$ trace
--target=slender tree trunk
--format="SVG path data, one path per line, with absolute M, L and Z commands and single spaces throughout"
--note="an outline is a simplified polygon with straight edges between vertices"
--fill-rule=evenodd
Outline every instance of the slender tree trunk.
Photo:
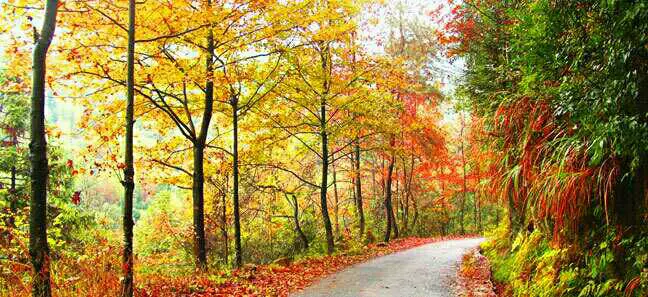
M 391 208 L 392 226 L 393 238 L 397 238 L 400 236 L 396 214 L 398 213 L 398 203 L 395 210 L 394 209 L 394 204 L 392 200 L 390 210 Z M 390 166 L 394 168 L 388 177 L 388 179 L 391 179 L 390 183 L 393 184 L 393 170 L 397 170 L 396 163 L 396 159 L 395 155 L 392 155 L 392 158 Z M 396 190 L 397 195 L 398 193 L 398 185 L 399 183 L 397 178 L 396 180 L 397 187 Z M 391 192 L 390 197 L 394 197 L 393 192 L 392 194 Z M 400 199 L 397 199 L 397 202 L 400 202 Z M 390 193 L 391 191 L 391 186 L 389 189 Z
M 363 202 L 361 180 L 360 163 L 361 159 L 360 148 L 360 144 L 359 137 L 356 137 L 355 142 L 355 158 L 354 163 L 355 171 L 354 169 L 355 179 L 355 185 L 356 205 L 357 211 L 359 218 L 359 237 L 363 239 L 365 228 L 365 219 L 363 206 Z
M 15 166 L 11 166 L 11 182 L 9 190 L 9 206 L 11 214 L 7 217 L 7 221 L 6 221 L 8 229 L 10 230 L 15 228 L 15 216 L 14 216 L 17 211 L 18 207 L 18 199 L 16 191 L 16 175 L 17 171 Z M 7 239 L 7 245 L 11 245 L 12 236 L 10 236 L 9 232 L 3 232 Z
M 227 212 L 226 203 L 227 191 L 224 191 L 221 196 L 222 209 L 221 216 L 221 232 L 224 240 L 223 247 L 223 259 L 226 265 L 228 264 L 229 248 L 229 241 L 227 227 Z
M 414 231 L 416 230 L 416 226 L 419 214 L 418 211 L 418 206 L 415 199 L 412 199 L 414 211 L 414 215 L 411 226 L 410 230 Z
M 387 221 L 385 232 L 384 241 L 387 242 L 390 240 L 391 235 L 391 231 L 395 225 L 395 221 L 392 204 L 392 193 L 391 189 L 392 185 L 392 178 L 394 167 L 395 159 L 395 155 L 394 157 L 393 153 L 388 166 L 388 170 L 386 179 L 385 192 L 385 202 L 384 202 Z M 397 228 L 393 231 L 397 232 Z M 397 237 L 396 233 L 394 237 Z
M 15 194 L 16 190 L 16 175 L 17 171 L 15 166 L 12 166 L 11 169 L 11 177 L 10 192 L 11 194 Z
M 415 157 L 413 153 L 411 155 L 411 164 L 409 177 L 406 183 L 407 187 L 406 192 L 406 197 L 405 212 L 404 210 L 405 216 L 405 222 L 404 229 L 405 229 L 404 233 L 407 233 L 407 230 L 409 230 L 410 202 L 410 201 L 414 203 L 415 204 L 412 187 L 413 181 L 413 177 L 415 165 Z M 416 212 L 415 214 L 415 220 L 416 218 Z
M 232 96 L 231 100 L 233 132 L 233 149 L 232 153 L 233 161 L 233 204 L 235 235 L 235 264 L 237 268 L 242 266 L 241 230 L 240 219 L 239 192 L 239 171 L 238 148 L 238 99 L 236 96 Z
M 336 236 L 340 237 L 339 222 L 339 200 L 337 182 L 337 178 L 335 162 L 334 161 L 331 165 L 332 169 L 333 184 L 334 194 L 334 224 L 335 232 Z M 334 155 L 330 157 L 334 160 L 335 160 Z
M 293 204 L 294 206 L 293 218 L 295 223 L 295 227 L 299 237 L 302 242 L 304 250 L 308 249 L 309 245 L 308 239 L 302 229 L 300 224 L 299 217 L 299 207 L 297 199 L 295 195 L 293 195 L 295 194 L 291 195 Z
M 11 178 L 9 192 L 9 205 L 11 214 L 7 218 L 7 225 L 9 229 L 15 229 L 15 218 L 14 214 L 18 211 L 18 199 L 16 185 L 16 180 L 17 170 L 15 166 L 11 166 Z M 11 237 L 13 236 L 8 236 L 7 239 L 8 245 L 11 244 Z M 7 232 L 2 232 L 8 235 L 10 234 Z M 14 140 L 14 145 L 16 142 Z
M 374 161 L 372 164 L 372 168 L 371 172 L 372 176 L 372 198 L 373 198 L 377 197 L 378 189 L 378 184 L 376 176 L 376 168 L 377 166 L 375 162 L 376 161 L 374 157 Z
M 329 255 L 333 253 L 334 249 L 334 241 L 332 228 L 328 210 L 327 199 L 328 177 L 328 168 L 329 164 L 328 151 L 328 138 L 327 133 L 325 130 L 325 125 L 323 122 L 322 127 L 321 135 L 322 141 L 322 176 L 320 192 L 320 202 L 322 217 L 325 229 L 326 234 L 327 246 L 327 252 Z M 325 117 L 326 113 L 324 104 L 323 103 L 321 109 L 323 118 Z
M 194 168 L 192 189 L 193 203 L 193 215 L 194 237 L 194 254 L 196 267 L 201 270 L 206 270 L 207 266 L 206 253 L 206 242 L 204 226 L 204 170 L 203 166 L 204 152 L 204 146 L 199 143 L 194 144 L 193 153 Z
M 134 121 L 134 66 L 135 44 L 135 0 L 129 0 L 129 20 L 128 43 L 127 72 L 127 99 L 125 125 L 126 126 L 125 153 L 124 161 L 126 166 L 124 169 L 124 179 L 123 183 L 124 189 L 124 203 L 123 222 L 124 242 L 122 263 L 123 275 L 121 290 L 121 297 L 133 297 L 133 285 L 134 281 L 133 270 L 133 206 L 134 184 L 133 135 Z
M 477 190 L 476 188 L 474 193 L 475 205 L 475 212 L 476 222 L 477 228 L 479 233 L 481 233 L 483 228 L 482 223 L 482 218 L 481 203 L 479 195 Z M 477 184 L 479 184 L 480 180 L 480 173 L 479 166 L 478 163 L 475 167 L 476 172 L 477 176 Z
M 386 183 L 385 170 L 386 166 L 385 165 L 385 161 L 383 158 L 381 161 L 381 183 L 382 197 L 385 197 L 385 181 Z
M 462 114 L 461 121 L 461 131 L 460 135 L 461 139 L 461 147 L 462 169 L 462 175 L 463 183 L 462 192 L 462 196 L 460 204 L 460 230 L 461 234 L 465 234 L 464 218 L 465 214 L 466 189 L 466 166 L 464 146 L 464 139 L 463 139 L 465 124 L 464 119 Z
M 204 224 L 204 152 L 213 110 L 214 95 L 213 68 L 215 45 L 213 31 L 210 27 L 207 38 L 206 76 L 204 107 L 201 125 L 199 133 L 193 144 L 193 156 L 194 166 L 192 192 L 193 200 L 194 242 L 194 253 L 196 265 L 199 270 L 205 271 L 207 268 L 206 249 L 207 251 Z M 209 0 L 206 3 L 211 7 L 213 1 Z
M 394 209 L 395 215 L 394 220 L 395 218 L 395 223 L 398 224 L 398 219 L 400 218 L 402 220 L 403 211 L 402 194 L 400 186 L 400 179 L 398 173 L 399 169 L 396 165 L 395 167 L 395 171 L 394 175 L 397 177 L 394 179 L 395 185 L 395 189 L 393 194 L 392 195 L 392 204 L 395 205 Z
M 32 280 L 32 296 L 51 296 L 50 271 L 50 256 L 47 238 L 47 187 L 49 170 L 48 168 L 47 147 L 45 128 L 45 93 L 46 59 L 48 50 L 54 35 L 56 21 L 58 0 L 46 0 L 44 23 L 40 34 L 35 33 L 35 47 L 33 52 L 31 112 L 30 127 L 31 131 L 30 152 L 31 171 L 30 173 L 31 189 L 30 216 L 29 220 L 30 226 L 29 252 L 33 269 Z
M 324 74 L 323 87 L 324 92 L 321 97 L 320 114 L 320 133 L 322 145 L 322 172 L 320 190 L 320 204 L 322 216 L 326 234 L 327 246 L 327 252 L 330 256 L 334 250 L 334 242 L 333 233 L 328 208 L 327 200 L 328 178 L 329 157 L 328 144 L 327 119 L 327 108 L 328 92 L 330 89 L 329 79 L 330 75 L 330 50 L 327 44 L 321 55 L 322 70 Z

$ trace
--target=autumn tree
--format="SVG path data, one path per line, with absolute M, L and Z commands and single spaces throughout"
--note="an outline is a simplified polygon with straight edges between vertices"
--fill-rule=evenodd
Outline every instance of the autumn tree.
M 264 63 L 269 65 L 264 65 L 255 61 L 251 63 L 241 63 L 230 66 L 226 61 L 221 61 L 221 65 L 229 88 L 229 100 L 219 102 L 230 105 L 232 133 L 232 148 L 230 153 L 232 158 L 232 197 L 234 217 L 235 245 L 235 265 L 238 267 L 242 266 L 243 259 L 242 255 L 241 234 L 241 224 L 239 194 L 239 158 L 240 154 L 239 147 L 239 123 L 240 119 L 250 113 L 259 101 L 267 97 L 286 75 L 278 75 L 278 68 L 283 59 L 279 53 L 276 58 L 276 62 Z M 273 50 L 273 52 L 280 53 L 283 50 Z M 298 205 L 294 204 L 296 211 L 298 211 Z M 230 74 L 227 73 L 227 69 L 230 69 Z M 271 56 L 271 52 L 266 55 Z M 296 199 L 292 193 L 294 199 Z
M 274 126 L 288 134 L 300 143 L 321 162 L 320 181 L 316 183 L 308 181 L 309 185 L 318 187 L 320 194 L 319 204 L 326 237 L 328 254 L 332 253 L 334 249 L 333 227 L 330 219 L 327 193 L 329 186 L 329 167 L 345 144 L 331 151 L 331 137 L 336 129 L 336 125 L 345 125 L 341 121 L 342 110 L 350 105 L 355 99 L 350 96 L 344 96 L 347 91 L 362 81 L 362 75 L 375 66 L 368 65 L 369 68 L 352 72 L 349 66 L 349 57 L 343 53 L 349 50 L 348 34 L 353 28 L 353 15 L 357 14 L 361 4 L 345 6 L 335 2 L 321 3 L 313 9 L 312 24 L 298 29 L 299 43 L 303 45 L 287 57 L 291 66 L 290 70 L 291 76 L 282 82 L 278 99 L 295 110 L 287 115 L 273 116 Z
M 133 296 L 133 235 L 133 206 L 134 178 L 133 136 L 134 123 L 135 87 L 134 65 L 135 53 L 135 30 L 136 8 L 135 0 L 129 0 L 128 35 L 127 74 L 127 97 L 125 123 L 126 131 L 125 135 L 124 178 L 122 182 L 124 187 L 124 211 L 123 218 L 124 240 L 124 246 L 122 264 L 124 275 L 122 282 L 122 297 L 129 297 Z
M 50 254 L 47 237 L 47 190 L 49 167 L 48 169 L 47 146 L 45 127 L 45 112 L 44 108 L 45 98 L 46 71 L 47 65 L 46 61 L 48 50 L 53 39 L 56 26 L 57 9 L 59 4 L 57 0 L 47 0 L 45 8 L 45 14 L 42 30 L 34 32 L 35 47 L 33 52 L 31 114 L 30 128 L 31 192 L 30 215 L 30 234 L 29 249 L 33 269 L 32 296 L 51 296 L 50 273 Z
M 142 15 L 154 11 L 151 18 L 138 21 L 138 50 L 135 54 L 135 63 L 141 67 L 135 77 L 135 94 L 145 102 L 136 106 L 135 113 L 145 127 L 153 127 L 156 134 L 165 141 L 154 144 L 143 145 L 140 149 L 146 157 L 139 160 L 146 167 L 160 166 L 181 174 L 173 184 L 192 191 L 194 216 L 194 251 L 197 266 L 205 268 L 206 262 L 206 247 L 204 227 L 204 192 L 205 176 L 204 167 L 206 150 L 213 149 L 219 151 L 224 149 L 213 144 L 221 135 L 212 120 L 216 103 L 230 101 L 232 93 L 227 80 L 227 69 L 235 64 L 265 56 L 255 53 L 255 48 L 286 25 L 277 26 L 263 20 L 270 15 L 282 19 L 280 13 L 269 11 L 274 3 L 255 3 L 249 6 L 247 2 L 232 1 L 225 3 L 207 1 L 197 6 L 191 1 L 169 3 L 152 1 L 137 6 Z M 112 96 L 114 86 L 128 84 L 118 74 L 125 61 L 120 58 L 125 48 L 108 41 L 117 32 L 126 33 L 124 10 L 107 2 L 79 4 L 78 11 L 90 12 L 90 16 L 81 20 L 70 18 L 70 26 L 98 29 L 93 31 L 76 31 L 76 35 L 80 41 L 67 50 L 69 58 L 64 68 L 67 72 L 64 77 L 79 77 L 98 90 L 93 96 L 107 95 Z M 119 133 L 113 121 L 93 122 L 92 117 L 106 115 L 88 112 L 87 121 L 93 123 L 99 132 L 99 141 L 111 144 Z M 109 100 L 101 103 L 106 110 L 118 110 L 119 101 Z M 113 49 L 97 53 L 83 50 L 96 47 Z M 60 82 L 67 88 L 74 89 L 78 87 Z M 93 100 L 87 100 L 87 106 L 97 105 Z M 170 133 L 170 128 L 176 129 L 176 133 Z M 192 186 L 185 185 L 187 178 Z M 217 134 L 210 138 L 210 131 Z M 183 142 L 189 142 L 188 148 Z M 127 42 L 124 37 L 120 42 Z
M 391 59 L 396 71 L 391 73 L 393 80 L 386 84 L 398 101 L 398 107 L 392 111 L 397 118 L 396 124 L 398 128 L 394 129 L 389 139 L 385 139 L 386 151 L 392 152 L 393 157 L 387 156 L 387 171 L 385 184 L 393 184 L 396 177 L 396 188 L 398 200 L 395 206 L 390 204 L 390 208 L 385 210 L 389 222 L 389 214 L 394 213 L 391 230 L 399 232 L 396 217 L 401 216 L 401 232 L 408 233 L 410 204 L 417 205 L 413 193 L 413 183 L 418 161 L 423 165 L 430 164 L 436 161 L 435 154 L 439 154 L 445 147 L 444 132 L 437 128 L 440 117 L 437 110 L 442 98 L 437 82 L 439 78 L 436 68 L 438 46 L 434 37 L 432 24 L 424 18 L 419 18 L 404 1 L 395 1 L 388 4 L 383 14 L 383 21 L 387 27 L 384 49 L 386 55 Z M 389 175 L 389 167 L 394 159 L 396 176 Z M 414 223 L 418 219 L 415 208 Z M 402 183 L 403 191 L 397 193 Z M 386 194 L 390 193 L 390 188 L 386 187 Z

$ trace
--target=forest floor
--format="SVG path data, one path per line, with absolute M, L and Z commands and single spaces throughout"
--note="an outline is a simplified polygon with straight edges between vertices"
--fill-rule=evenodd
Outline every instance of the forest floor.
M 461 297 L 495 297 L 499 296 L 495 292 L 495 287 L 492 281 L 491 272 L 491 267 L 489 261 L 485 256 L 481 254 L 479 248 L 474 248 L 463 255 L 460 268 L 457 274 L 457 282 L 455 288 L 455 295 Z
M 413 280 L 419 277 L 419 282 L 427 282 L 431 287 L 438 286 L 444 292 L 449 292 L 450 280 L 456 273 L 461 257 L 467 249 L 475 247 L 482 240 L 478 238 L 459 240 L 457 236 L 450 237 L 426 238 L 411 237 L 393 240 L 387 244 L 370 244 L 357 254 L 342 253 L 331 256 L 314 257 L 290 263 L 262 265 L 248 265 L 227 275 L 206 274 L 202 276 L 195 275 L 182 278 L 156 277 L 147 277 L 136 292 L 136 296 L 200 296 L 204 297 L 219 296 L 287 296 L 291 293 L 298 292 L 320 280 L 315 286 L 298 294 L 298 296 L 348 296 L 337 292 L 317 291 L 332 280 L 326 276 L 333 275 L 332 279 L 352 273 L 371 270 L 371 265 L 386 265 L 375 272 L 388 271 L 394 276 L 383 280 L 377 276 L 373 278 L 371 283 L 363 281 L 351 280 L 349 284 L 357 283 L 350 287 L 340 287 L 338 292 L 348 292 L 353 293 L 352 289 L 360 286 L 370 286 L 374 288 L 388 287 L 399 296 L 404 296 L 395 285 L 386 282 L 395 282 L 400 278 Z M 362 262 L 366 262 L 339 273 L 343 269 Z M 405 250 L 409 250 L 387 257 L 382 256 Z M 389 296 L 380 293 L 367 296 Z M 324 292 L 326 295 L 317 295 L 316 292 Z M 356 277 L 362 278 L 364 274 L 357 274 Z M 451 296 L 442 294 L 429 296 Z M 398 275 L 402 273 L 410 273 L 410 275 Z M 409 285 L 416 285 L 412 281 Z M 448 276 L 445 280 L 442 276 Z M 353 294 L 353 296 L 365 296 Z

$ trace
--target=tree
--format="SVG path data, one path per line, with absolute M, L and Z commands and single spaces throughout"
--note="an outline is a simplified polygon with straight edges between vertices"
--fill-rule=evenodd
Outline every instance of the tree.
M 565 228 L 575 232 L 564 232 L 566 239 L 577 240 L 592 226 L 614 224 L 631 228 L 641 224 L 642 203 L 635 198 L 644 196 L 648 189 L 644 181 L 648 173 L 645 164 L 645 138 L 640 135 L 646 135 L 646 62 L 645 34 L 648 29 L 641 20 L 648 12 L 643 5 L 630 1 L 595 3 L 587 1 L 563 3 L 542 2 L 518 4 L 489 2 L 457 4 L 441 38 L 451 54 L 462 55 L 466 58 L 468 70 L 460 92 L 467 98 L 471 111 L 486 121 L 485 129 L 493 138 L 496 149 L 501 151 L 495 177 L 499 195 L 508 205 L 511 238 L 526 226 L 533 226 L 533 221 L 550 221 L 556 235 Z
M 231 109 L 232 141 L 232 173 L 233 185 L 232 192 L 234 217 L 235 239 L 235 266 L 241 267 L 243 261 L 241 239 L 241 225 L 239 195 L 239 124 L 240 118 L 244 116 L 272 91 L 277 86 L 284 76 L 277 76 L 276 73 L 282 59 L 281 55 L 279 55 L 276 62 L 266 73 L 262 71 L 264 67 L 259 63 L 252 63 L 251 65 L 232 65 L 235 74 L 225 74 L 229 87 L 229 101 L 223 103 L 229 104 Z M 221 64 L 224 74 L 230 63 L 221 60 Z M 241 66 L 245 66 L 247 71 L 241 71 Z M 298 211 L 298 206 L 295 206 L 296 212 Z
M 58 5 L 58 0 L 47 0 L 46 5 L 43 26 L 40 32 L 35 31 L 35 47 L 33 52 L 32 87 L 30 131 L 31 191 L 30 214 L 30 234 L 29 249 L 33 270 L 32 295 L 36 297 L 51 297 L 50 270 L 50 253 L 47 238 L 47 198 L 48 168 L 47 145 L 45 129 L 45 81 L 47 65 L 46 60 L 48 50 L 54 36 Z
M 385 195 L 384 204 L 385 208 L 386 224 L 384 237 L 384 241 L 387 242 L 391 239 L 391 232 L 394 228 L 394 237 L 398 237 L 398 233 L 396 225 L 392 203 L 392 188 L 393 174 L 395 163 L 395 153 L 391 152 L 387 171 L 386 175 L 385 190 Z
M 0 85 L 4 86 L 0 91 L 0 143 L 1 150 L 0 155 L 0 188 L 7 189 L 7 195 L 2 197 L 8 207 L 4 221 L 5 227 L 1 236 L 8 246 L 12 242 L 11 229 L 17 227 L 15 223 L 18 210 L 26 206 L 21 198 L 29 189 L 24 181 L 29 172 L 28 157 L 20 140 L 25 138 L 29 123 L 29 87 L 26 82 L 18 78 L 9 78 L 0 73 Z
M 138 22 L 138 50 L 135 57 L 135 63 L 142 66 L 135 78 L 135 93 L 145 99 L 145 103 L 137 105 L 135 112 L 141 123 L 150 127 L 162 141 L 139 148 L 145 157 L 140 162 L 147 167 L 159 166 L 176 172 L 172 184 L 192 192 L 194 257 L 197 267 L 206 268 L 206 246 L 204 216 L 205 155 L 211 150 L 225 151 L 214 144 L 221 135 L 212 120 L 215 102 L 230 102 L 230 86 L 226 80 L 228 67 L 268 55 L 255 53 L 267 39 L 285 28 L 264 19 L 270 15 L 282 19 L 281 13 L 289 13 L 285 6 L 280 5 L 275 7 L 273 2 L 256 2 L 251 5 L 248 1 L 206 2 L 202 5 L 195 5 L 194 1 L 149 1 L 140 5 L 138 11 L 153 17 Z M 64 77 L 78 77 L 99 90 L 92 96 L 111 95 L 114 86 L 127 84 L 118 74 L 124 62 L 119 58 L 124 48 L 113 44 L 114 30 L 127 32 L 123 23 L 121 10 L 108 2 L 101 1 L 96 3 L 78 3 L 80 12 L 92 12 L 80 20 L 71 18 L 72 25 L 89 31 L 76 32 L 79 42 L 70 46 L 70 60 L 65 64 L 67 72 Z M 95 126 L 100 140 L 110 143 L 118 134 L 114 120 L 105 120 Z M 102 110 L 117 109 L 119 102 L 112 100 L 101 102 L 87 100 L 87 106 L 104 106 L 88 117 L 107 118 Z M 95 47 L 112 49 L 97 53 L 85 50 Z M 173 175 L 165 171 L 160 175 Z M 198 61 L 202 61 L 203 67 L 197 65 Z
M 122 182 L 124 189 L 124 207 L 123 220 L 124 242 L 122 265 L 124 276 L 122 282 L 122 297 L 132 297 L 134 280 L 133 271 L 133 209 L 134 175 L 133 138 L 134 121 L 135 89 L 134 61 L 135 59 L 135 29 L 136 7 L 135 0 L 129 0 L 128 52 L 127 63 L 127 98 L 125 122 L 126 132 L 125 140 L 124 173 L 124 179 Z
M 466 151 L 464 138 L 466 126 L 464 113 L 460 114 L 460 135 L 459 133 L 460 141 L 461 170 L 462 174 L 462 185 L 461 198 L 459 204 L 460 209 L 459 210 L 460 230 L 461 234 L 465 234 L 465 225 L 464 227 L 465 219 L 465 209 L 467 189 L 467 177 Z
M 316 158 L 319 168 L 319 182 L 306 182 L 311 186 L 319 188 L 319 204 L 322 222 L 326 235 L 327 251 L 330 255 L 334 250 L 333 227 L 328 210 L 329 169 L 332 163 L 347 155 L 339 154 L 344 149 L 351 146 L 354 138 L 343 137 L 343 128 L 352 127 L 357 117 L 346 117 L 350 110 L 362 111 L 366 108 L 375 108 L 377 97 L 365 96 L 365 92 L 357 91 L 370 80 L 379 63 L 366 57 L 357 57 L 355 61 L 349 54 L 354 48 L 349 36 L 355 28 L 354 19 L 364 3 L 355 3 L 351 5 L 335 2 L 320 3 L 313 8 L 309 19 L 311 23 L 298 31 L 300 47 L 288 56 L 291 76 L 285 79 L 280 86 L 279 104 L 287 106 L 291 110 L 280 110 L 283 114 L 270 116 L 274 126 L 294 139 Z
M 365 229 L 365 219 L 363 201 L 362 193 L 361 174 L 361 156 L 360 141 L 360 137 L 356 136 L 354 143 L 354 147 L 353 162 L 354 172 L 355 200 L 359 223 L 359 237 L 362 238 L 364 237 Z

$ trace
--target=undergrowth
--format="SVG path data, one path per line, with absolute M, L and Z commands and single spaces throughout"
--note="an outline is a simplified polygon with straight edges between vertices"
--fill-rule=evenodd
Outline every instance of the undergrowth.
M 570 297 L 648 297 L 648 234 L 644 231 L 637 234 L 623 236 L 612 227 L 604 227 L 591 231 L 587 239 L 581 242 L 568 244 L 552 242 L 551 236 L 541 230 L 523 231 L 510 239 L 507 226 L 503 225 L 488 234 L 490 240 L 482 244 L 484 252 L 491 262 L 494 280 L 500 288 L 499 293 L 504 296 L 545 297 L 559 296 Z

